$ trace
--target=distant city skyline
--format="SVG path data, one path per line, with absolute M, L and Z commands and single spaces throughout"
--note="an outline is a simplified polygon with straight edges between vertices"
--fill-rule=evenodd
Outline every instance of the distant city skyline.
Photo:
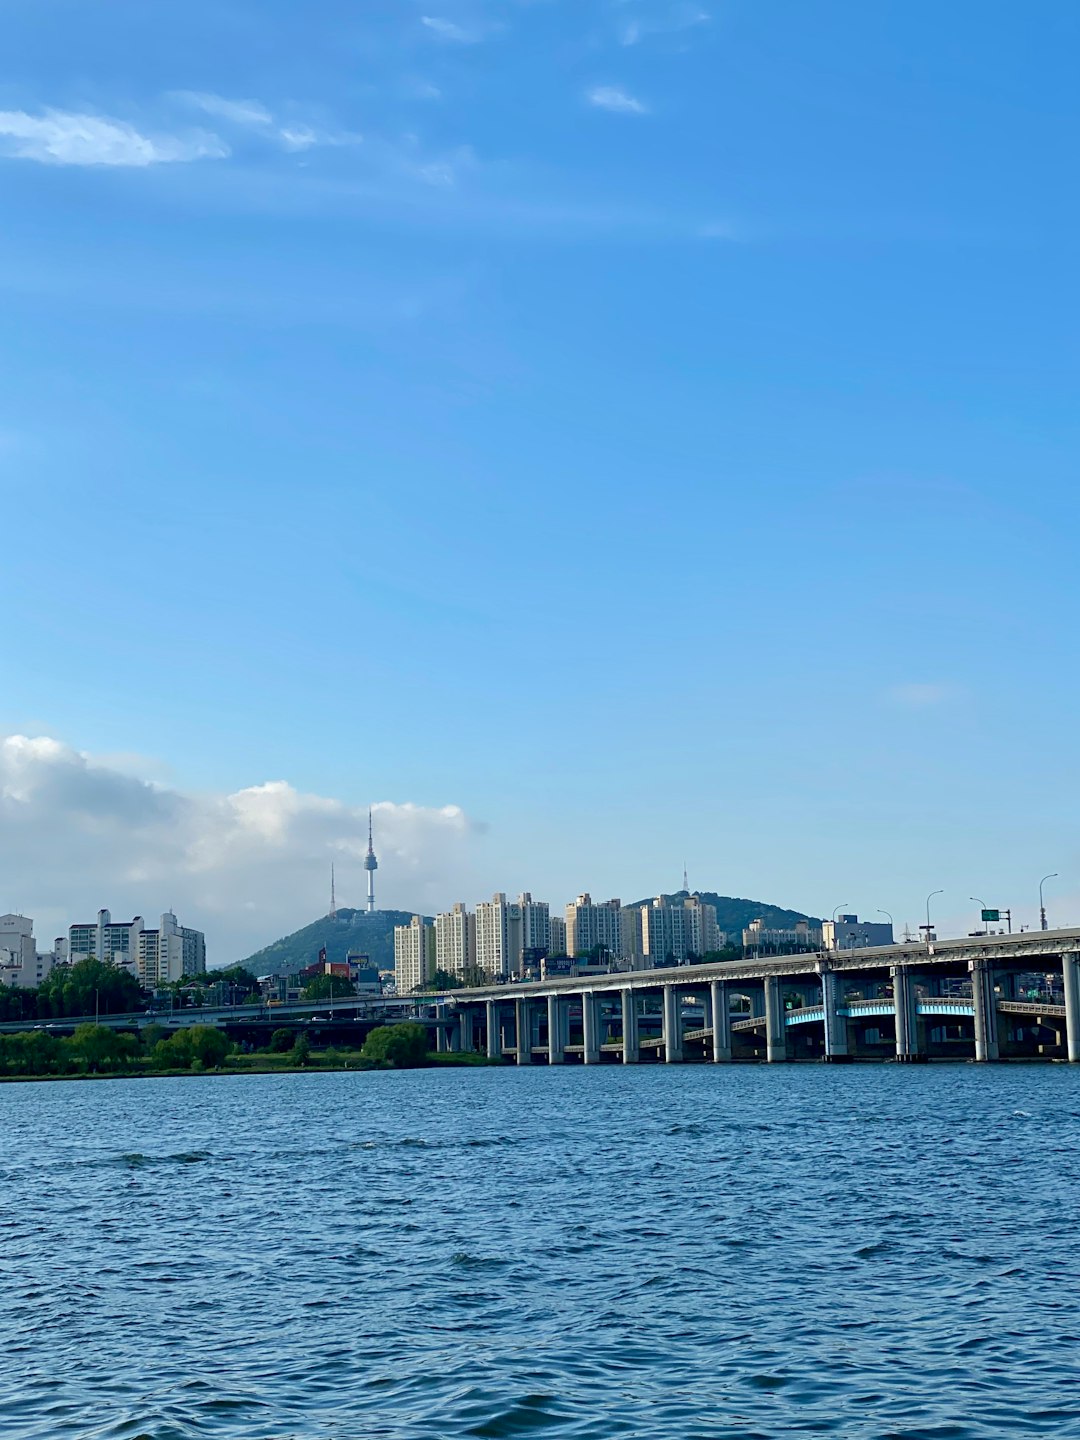
M 5 608 L 0 736 L 45 737 L 101 760 L 92 773 L 9 747 L 0 756 L 0 867 L 14 904 L 53 914 L 85 870 L 87 903 L 138 904 L 144 870 L 230 955 L 324 909 L 329 860 L 341 860 L 342 904 L 363 895 L 349 868 L 376 805 L 379 904 L 433 912 L 465 893 L 643 894 L 690 882 L 827 914 L 839 903 L 916 926 L 934 889 L 943 925 L 970 927 L 973 894 L 1036 923 L 1039 877 L 1059 871 L 1050 909 L 1080 917 L 1076 534 L 1080 530 L 1074 348 L 1076 193 L 1067 176 L 1077 109 L 1073 7 L 1043 7 L 1025 24 L 1004 0 L 691 5 L 671 0 L 488 0 L 298 7 L 278 0 L 87 6 L 23 2 L 5 6 L 0 343 L 9 359 L 0 396 Z
M 226 796 L 185 791 L 161 781 L 137 778 L 149 768 L 136 758 L 95 760 L 53 740 L 0 739 L 0 871 L 5 889 L 0 910 L 31 915 L 46 938 L 95 913 L 104 898 L 115 914 L 129 920 L 152 890 L 207 935 L 209 963 L 216 967 L 242 958 L 327 912 L 332 864 L 338 908 L 366 909 L 368 807 L 303 793 L 283 781 L 251 786 Z M 559 909 L 587 888 L 596 896 L 620 895 L 628 903 L 682 888 L 682 850 L 668 860 L 644 850 L 626 869 L 601 847 L 590 856 L 583 836 L 554 837 L 545 860 L 527 864 L 520 853 L 538 844 L 523 818 L 521 830 L 503 834 L 457 806 L 426 807 L 383 801 L 371 805 L 373 841 L 379 856 L 380 908 L 432 915 L 502 889 L 511 896 L 527 890 Z M 870 871 L 871 856 L 846 872 L 849 883 L 860 873 L 862 884 L 822 881 L 830 856 L 810 850 L 800 867 L 801 830 L 777 823 L 778 863 L 755 874 L 734 849 L 737 834 L 726 839 L 733 853 L 711 866 L 689 860 L 689 886 L 829 918 L 835 907 L 879 922 L 888 911 L 899 934 L 924 922 L 926 895 L 940 887 L 932 873 L 921 885 Z M 944 934 L 965 934 L 978 924 L 978 894 L 990 907 L 1012 907 L 1014 928 L 1038 926 L 1038 881 L 1058 866 L 976 886 L 952 873 L 954 885 L 932 899 L 932 918 Z M 1051 923 L 1070 923 L 1080 909 L 1067 872 L 1048 880 L 1044 891 Z

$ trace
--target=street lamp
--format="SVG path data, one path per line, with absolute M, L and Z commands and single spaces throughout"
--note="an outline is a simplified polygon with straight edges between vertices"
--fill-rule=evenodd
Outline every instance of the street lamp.
M 1043 886 L 1046 880 L 1053 878 L 1058 878 L 1057 871 L 1049 875 L 1044 876 L 1039 885 L 1040 913 L 1040 925 L 1042 931 L 1046 931 L 1048 927 L 1045 908 L 1043 901 Z
M 926 901 L 926 914 L 927 918 L 925 926 L 919 928 L 924 928 L 926 932 L 926 940 L 929 947 L 932 932 L 932 928 L 930 918 L 930 901 L 936 896 L 944 893 L 944 889 L 938 889 L 928 895 Z
M 886 916 L 889 922 L 890 928 L 894 933 L 895 926 L 892 914 L 886 910 L 880 907 L 877 907 L 877 913 L 880 913 Z
M 986 903 L 978 897 L 971 896 L 968 898 L 979 905 L 981 911 L 985 911 L 987 908 Z M 989 934 L 988 928 L 985 933 Z
M 837 918 L 839 911 L 848 909 L 847 903 L 834 907 L 832 920 L 833 926 L 832 941 L 833 939 L 832 949 L 837 950 L 840 948 L 838 943 L 836 930 Z

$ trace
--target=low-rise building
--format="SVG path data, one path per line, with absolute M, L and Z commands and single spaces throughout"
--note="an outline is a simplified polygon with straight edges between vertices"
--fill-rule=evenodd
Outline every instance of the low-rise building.
M 753 921 L 742 932 L 743 949 L 755 955 L 801 953 L 819 949 L 822 942 L 822 932 L 820 927 L 806 920 L 800 920 L 792 927 L 768 927 L 762 917 Z
M 861 922 L 856 914 L 846 914 L 823 922 L 821 928 L 822 945 L 826 949 L 851 949 L 890 945 L 894 943 L 892 923 Z

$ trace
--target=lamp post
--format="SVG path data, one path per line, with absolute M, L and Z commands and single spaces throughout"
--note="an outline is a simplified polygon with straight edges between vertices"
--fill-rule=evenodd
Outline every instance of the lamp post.
M 1053 878 L 1058 878 L 1058 871 L 1043 877 L 1039 885 L 1040 917 L 1040 926 L 1042 931 L 1046 931 L 1048 927 L 1045 908 L 1043 900 L 1043 886 L 1046 880 Z
M 970 899 L 979 905 L 981 911 L 985 911 L 987 908 L 986 903 L 978 897 L 971 896 Z M 988 928 L 985 933 L 989 934 Z
M 930 918 L 930 901 L 936 896 L 944 893 L 943 889 L 937 889 L 928 895 L 926 901 L 926 914 L 927 918 L 925 926 L 921 927 L 925 929 L 926 935 L 926 940 L 928 948 L 931 940 L 932 928 Z
M 886 910 L 880 907 L 877 907 L 877 913 L 880 913 L 886 916 L 889 922 L 890 928 L 893 932 L 893 939 L 895 943 L 894 922 L 892 914 Z
M 839 947 L 836 930 L 837 918 L 839 911 L 848 909 L 846 903 L 834 907 L 832 920 L 833 926 L 832 939 L 833 941 L 832 948 L 839 951 Z

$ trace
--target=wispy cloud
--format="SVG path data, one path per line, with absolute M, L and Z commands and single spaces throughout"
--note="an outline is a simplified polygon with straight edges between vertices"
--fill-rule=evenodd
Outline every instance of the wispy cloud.
M 201 110 L 209 115 L 239 126 L 258 128 L 267 127 L 273 124 L 273 116 L 265 106 L 256 100 L 230 99 L 213 93 L 192 91 L 176 91 L 173 96 L 179 100 Z
M 444 17 L 423 15 L 420 23 L 440 40 L 460 44 L 476 44 L 483 40 L 487 32 L 479 26 L 463 26 Z
M 906 708 L 921 709 L 940 705 L 955 699 L 959 693 L 958 687 L 952 684 L 940 682 L 908 682 L 892 686 L 887 692 L 887 697 L 892 703 Z
M 620 87 L 614 86 L 595 86 L 586 93 L 587 100 L 592 106 L 616 113 L 642 115 L 648 113 L 648 107 L 639 100 Z
M 260 135 L 281 145 L 287 151 L 300 152 L 321 144 L 335 146 L 361 143 L 362 137 L 358 134 L 295 120 L 281 121 L 262 101 L 228 98 L 213 93 L 193 91 L 172 92 L 172 99 L 201 110 L 225 123 Z
M 126 122 L 90 114 L 47 109 L 37 116 L 20 111 L 0 111 L 0 155 L 59 165 L 120 167 L 147 167 L 155 164 L 226 158 L 231 150 L 217 135 L 199 131 L 178 135 L 144 134 Z
M 619 40 L 623 46 L 633 46 L 651 36 L 677 33 L 708 23 L 711 19 L 710 13 L 691 3 L 676 5 L 641 16 L 632 16 L 625 19 L 619 27 Z

